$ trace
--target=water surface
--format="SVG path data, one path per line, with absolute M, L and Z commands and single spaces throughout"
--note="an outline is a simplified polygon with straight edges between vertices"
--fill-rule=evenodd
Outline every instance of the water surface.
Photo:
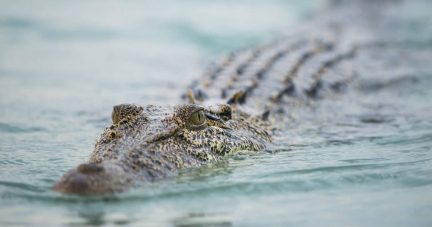
M 0 2 L 0 226 L 7 226 L 147 226 L 266 226 L 286 226 L 292 224 L 304 226 L 432 226 L 432 196 L 432 66 L 418 63 L 401 82 L 395 82 L 385 89 L 358 97 L 347 96 L 338 101 L 324 100 L 317 104 L 316 111 L 323 114 L 306 122 L 293 121 L 290 130 L 276 136 L 275 146 L 258 154 L 240 153 L 210 165 L 184 171 L 172 179 L 144 186 L 113 197 L 87 197 L 69 196 L 51 192 L 52 184 L 68 170 L 87 160 L 98 136 L 110 122 L 112 106 L 121 103 L 131 103 L 167 105 L 179 103 L 181 94 L 194 78 L 199 78 L 208 63 L 234 50 L 263 43 L 296 28 L 296 24 L 308 18 L 325 6 L 323 0 L 304 3 L 297 1 L 111 1 L 16 1 Z M 393 48 L 417 51 L 428 58 L 432 49 L 432 5 L 427 1 L 417 1 L 406 6 L 388 26 L 387 36 L 395 36 Z

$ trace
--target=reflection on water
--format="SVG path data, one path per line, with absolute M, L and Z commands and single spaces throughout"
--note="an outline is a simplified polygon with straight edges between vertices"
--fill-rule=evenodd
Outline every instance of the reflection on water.
M 212 1 L 85 1 L 63 2 L 50 0 L 26 1 L 0 2 L 0 226 L 238 226 L 335 225 L 420 226 L 429 226 L 432 200 L 432 108 L 431 104 L 432 68 L 425 63 L 431 55 L 432 16 L 429 1 L 414 1 L 389 22 L 384 36 L 396 36 L 387 48 L 396 48 L 392 56 L 403 56 L 404 62 L 388 60 L 386 69 L 398 76 L 391 80 L 381 79 L 360 83 L 361 97 L 344 96 L 334 100 L 322 100 L 307 111 L 319 113 L 309 121 L 289 120 L 289 130 L 276 135 L 274 146 L 257 154 L 240 152 L 219 162 L 182 172 L 172 179 L 142 186 L 119 196 L 83 197 L 53 193 L 50 187 L 63 173 L 87 159 L 98 136 L 109 123 L 112 106 L 123 103 L 170 105 L 179 103 L 180 95 L 193 79 L 198 78 L 208 62 L 234 50 L 265 42 L 289 30 L 295 30 L 296 23 L 324 6 L 323 1 Z M 407 71 L 390 71 L 400 64 L 407 64 Z M 372 62 L 365 72 L 376 73 Z
M 224 227 L 233 226 L 231 222 L 231 219 L 229 215 L 217 214 L 194 213 L 190 213 L 184 217 L 180 217 L 173 220 L 174 227 L 175 226 L 181 227 L 192 226 L 200 227 L 209 226 L 219 226 Z

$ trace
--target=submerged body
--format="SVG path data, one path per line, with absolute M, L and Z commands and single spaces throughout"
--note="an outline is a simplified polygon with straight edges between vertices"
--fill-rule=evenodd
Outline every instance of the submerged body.
M 357 11 L 351 12 L 352 6 L 347 5 L 335 10 L 347 15 L 338 15 L 333 12 L 329 12 L 330 17 L 292 36 L 261 47 L 232 54 L 207 72 L 203 79 L 193 84 L 188 94 L 189 104 L 174 107 L 152 106 L 142 106 L 135 104 L 123 104 L 114 107 L 112 116 L 113 124 L 107 127 L 95 143 L 95 149 L 87 164 L 83 164 L 65 174 L 52 188 L 56 191 L 87 195 L 121 192 L 144 182 L 151 182 L 168 177 L 182 169 L 197 166 L 220 159 L 227 155 L 239 150 L 257 151 L 265 149 L 272 141 L 272 133 L 283 127 L 293 113 L 300 108 L 311 105 L 315 99 L 336 97 L 351 87 L 355 87 L 356 78 L 368 75 L 360 75 L 356 67 L 361 64 L 362 58 L 358 59 L 357 53 L 367 48 L 371 41 L 368 33 L 362 33 L 358 37 L 359 31 L 364 32 L 366 21 L 342 22 L 339 17 L 354 15 L 357 19 L 366 17 Z M 334 26 L 333 21 L 340 22 L 339 26 Z M 321 27 L 319 23 L 324 23 L 328 26 Z

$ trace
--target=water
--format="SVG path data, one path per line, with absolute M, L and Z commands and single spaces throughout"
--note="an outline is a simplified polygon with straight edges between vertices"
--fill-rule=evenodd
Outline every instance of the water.
M 50 187 L 62 174 L 86 160 L 90 154 L 95 140 L 110 121 L 111 107 L 119 103 L 174 104 L 179 103 L 179 95 L 194 78 L 198 78 L 207 63 L 233 50 L 266 42 L 288 30 L 324 6 L 323 0 L 300 3 L 296 1 L 163 1 L 73 1 L 18 1 L 0 2 L 0 226 L 146 226 L 235 226 L 262 225 L 285 226 L 289 225 L 312 226 L 430 226 L 432 209 L 432 68 L 427 64 L 432 49 L 431 4 L 426 0 L 407 5 L 396 20 L 388 26 L 388 35 L 397 37 L 393 46 L 418 51 L 414 58 L 424 60 L 408 62 L 415 69 L 407 81 L 395 82 L 381 91 L 354 98 L 348 94 L 339 101 L 324 100 L 315 107 L 320 116 L 305 122 L 292 121 L 291 130 L 278 135 L 272 153 L 264 152 L 258 154 L 240 153 L 213 164 L 182 172 L 172 179 L 144 186 L 113 197 L 81 197 L 52 193 Z

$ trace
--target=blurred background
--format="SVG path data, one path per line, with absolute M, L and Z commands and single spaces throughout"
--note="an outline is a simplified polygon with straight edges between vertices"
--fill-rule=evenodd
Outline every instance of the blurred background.
M 304 3 L 293 1 L 181 1 L 51 1 L 1 1 L 0 39 L 1 49 L 2 96 L 14 103 L 21 100 L 34 99 L 38 105 L 46 105 L 66 103 L 73 110 L 87 110 L 89 106 L 83 107 L 83 102 L 99 106 L 101 101 L 111 106 L 118 103 L 135 101 L 141 103 L 148 99 L 159 99 L 166 101 L 166 92 L 153 92 L 152 88 L 165 89 L 157 91 L 167 91 L 167 85 L 171 88 L 184 87 L 191 82 L 190 77 L 197 75 L 209 62 L 234 50 L 258 44 L 273 38 L 294 24 L 300 18 L 310 15 L 324 1 L 312 1 Z
M 293 0 L 204 1 L 192 0 L 139 1 L 89 0 L 66 1 L 48 0 L 0 0 L 0 226 L 113 226 L 120 225 L 143 226 L 192 226 L 271 225 L 284 226 L 288 224 L 307 225 L 357 224 L 361 225 L 378 224 L 384 226 L 409 225 L 426 226 L 431 224 L 432 200 L 431 156 L 432 126 L 430 115 L 415 116 L 394 126 L 394 121 L 385 121 L 383 125 L 364 126 L 336 129 L 341 134 L 360 130 L 356 137 L 332 144 L 332 139 L 304 129 L 295 145 L 281 145 L 285 152 L 249 157 L 232 157 L 212 165 L 185 172 L 171 180 L 147 186 L 115 197 L 85 198 L 56 194 L 50 190 L 53 183 L 65 172 L 88 158 L 98 136 L 111 121 L 112 106 L 123 103 L 170 105 L 179 103 L 181 94 L 193 79 L 199 78 L 208 64 L 238 49 L 262 44 L 296 29 L 297 24 L 312 17 L 327 6 L 326 0 L 297 1 Z M 425 50 L 432 47 L 432 14 L 430 1 L 419 1 L 407 5 L 395 22 L 388 27 L 388 35 L 397 37 L 395 42 L 406 47 Z M 431 111 L 430 79 L 421 88 L 415 87 L 413 109 L 423 112 Z M 429 68 L 423 71 L 421 78 L 430 78 Z M 372 130 L 375 138 L 368 137 Z

